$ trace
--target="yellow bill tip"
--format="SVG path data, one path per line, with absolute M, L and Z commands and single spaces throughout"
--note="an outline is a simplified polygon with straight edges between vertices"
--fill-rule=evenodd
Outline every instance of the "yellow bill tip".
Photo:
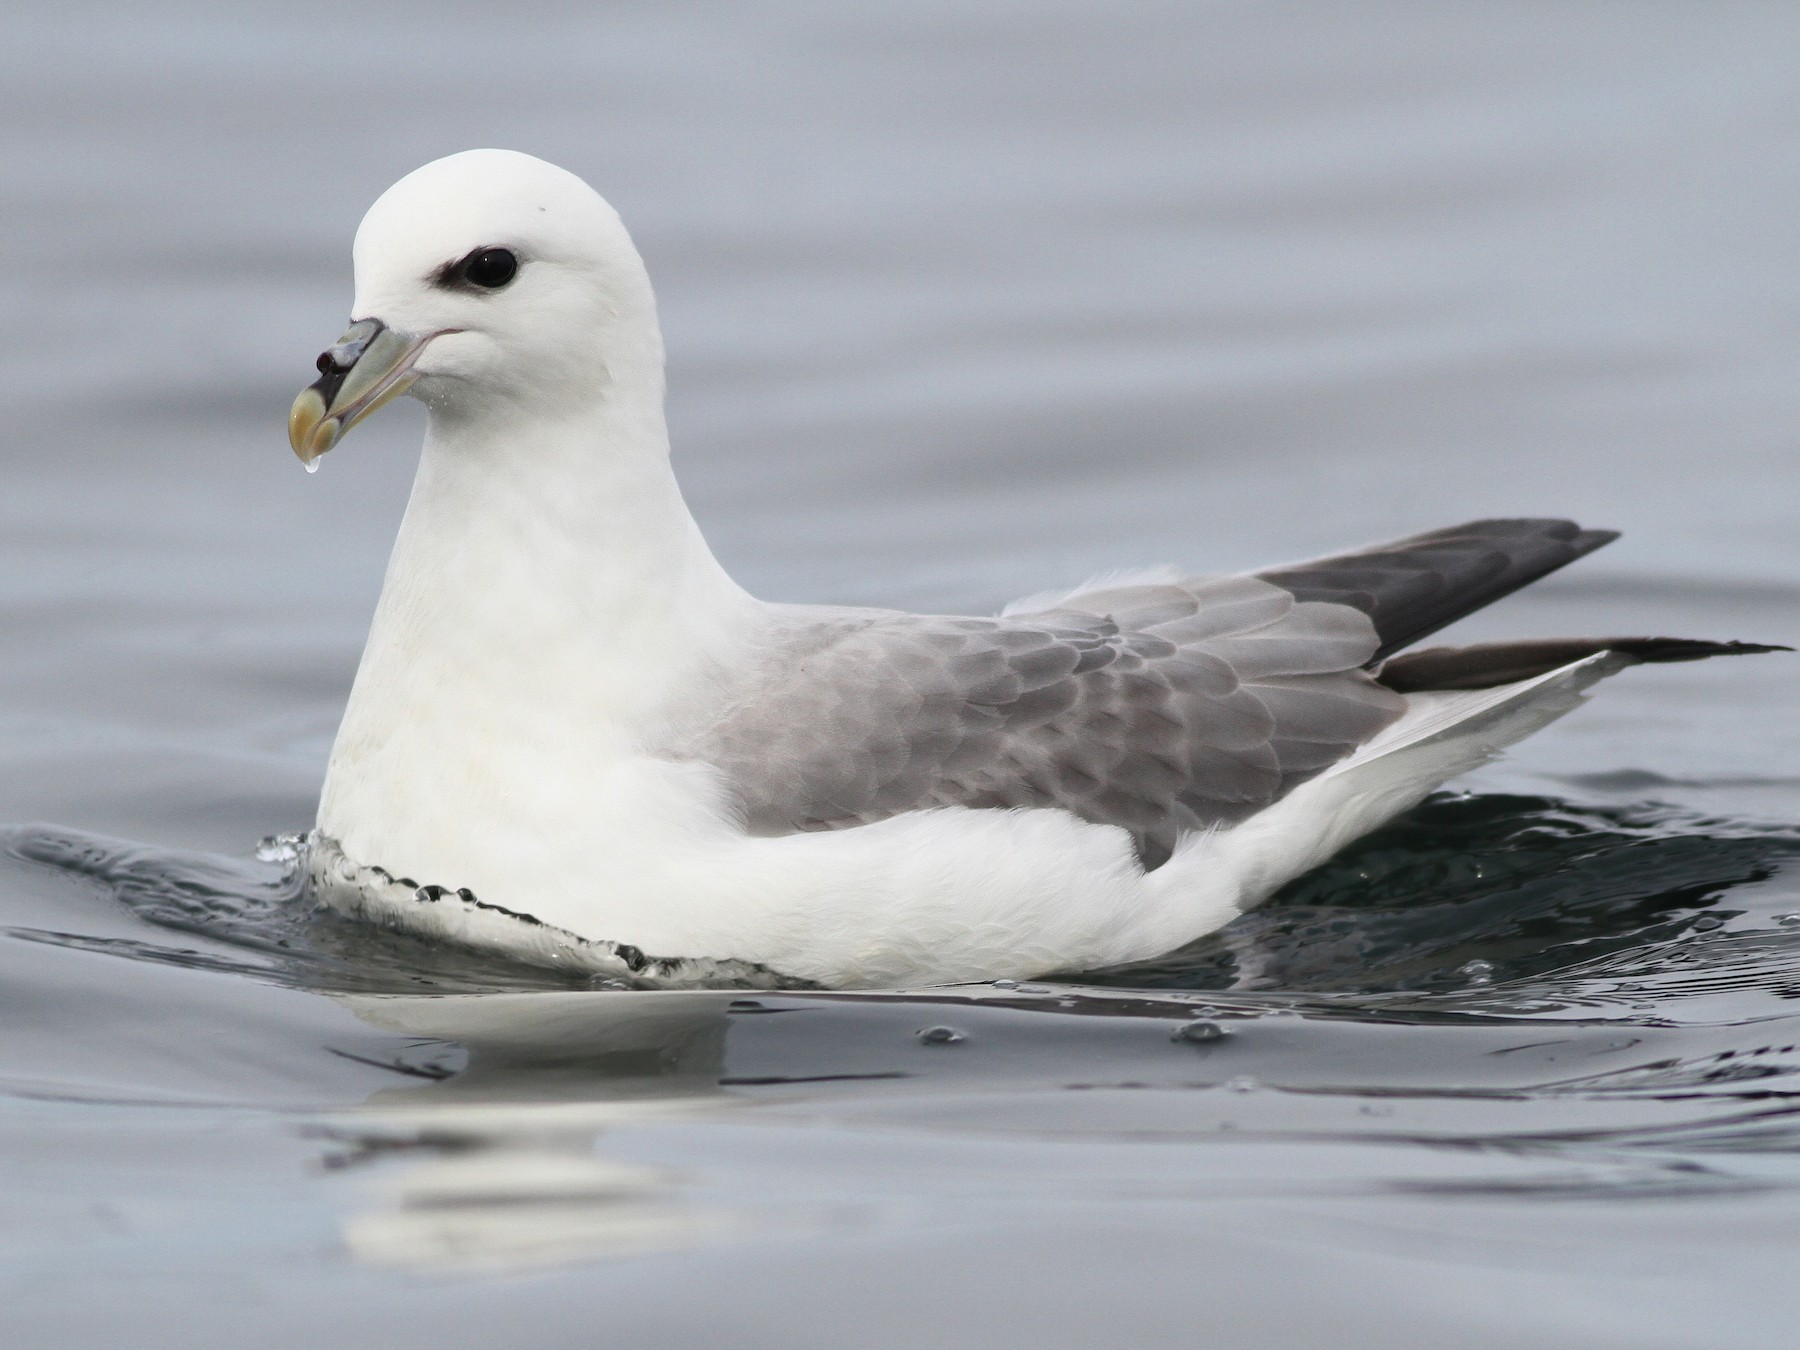
M 291 408 L 288 423 L 290 443 L 297 456 L 310 472 L 320 457 L 334 446 L 342 433 L 342 424 L 337 418 L 329 416 L 324 399 L 316 389 L 309 387 L 298 395 Z

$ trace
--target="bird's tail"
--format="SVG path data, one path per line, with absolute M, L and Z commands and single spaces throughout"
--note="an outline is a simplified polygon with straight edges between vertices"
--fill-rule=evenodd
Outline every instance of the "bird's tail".
M 1326 860 L 1347 844 L 1406 811 L 1444 783 L 1493 759 L 1508 747 L 1579 706 L 1591 685 L 1637 661 L 1629 655 L 1602 651 L 1527 680 L 1493 688 L 1413 693 L 1403 717 L 1352 755 L 1296 789 L 1275 804 L 1233 828 L 1187 840 L 1163 869 L 1172 884 L 1186 861 L 1233 875 L 1239 888 L 1237 906 L 1240 912 L 1259 904 L 1288 881 Z

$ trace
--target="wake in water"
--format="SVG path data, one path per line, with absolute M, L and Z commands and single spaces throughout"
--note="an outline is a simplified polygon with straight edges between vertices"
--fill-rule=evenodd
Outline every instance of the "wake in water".
M 227 971 L 325 993 L 465 993 L 594 987 L 588 980 L 355 922 L 314 901 L 306 894 L 300 838 L 280 835 L 263 841 L 253 859 L 158 848 L 54 827 L 25 827 L 10 832 L 5 848 L 11 856 L 88 879 L 143 921 L 182 937 L 165 940 L 105 938 L 38 928 L 8 928 L 12 937 L 189 968 Z
M 623 1100 L 670 1100 L 818 1113 L 941 1112 L 984 1139 L 998 1099 L 1061 1141 L 1142 1138 L 1253 1142 L 1217 1184 L 1233 1193 L 1715 1198 L 1787 1187 L 1800 1097 L 1798 832 L 1653 807 L 1599 808 L 1534 797 L 1441 795 L 1303 879 L 1229 930 L 1161 961 L 1051 981 L 866 993 L 645 994 L 359 923 L 313 901 L 298 839 L 272 839 L 252 859 L 164 850 L 42 826 L 0 835 L 9 856 L 81 880 L 145 923 L 139 934 L 96 936 L 91 914 L 2 930 L 12 938 L 176 968 L 233 975 L 323 994 L 391 1038 L 369 1045 L 333 1030 L 322 1051 L 392 1077 L 367 1110 L 331 1123 L 337 1169 L 412 1151 L 429 1204 L 357 1220 L 349 1241 L 370 1259 L 429 1267 L 511 1250 L 509 1233 L 554 1231 L 572 1215 L 604 1232 L 610 1209 L 580 1196 L 596 1147 L 586 1134 L 547 1152 L 533 1112 Z M 536 1159 L 539 1189 L 446 1203 L 439 1173 L 485 1157 Z M 1160 1190 L 1164 1160 L 1130 1184 Z M 464 1118 L 454 1112 L 469 1103 L 514 1113 Z M 581 1227 L 568 1250 L 587 1255 L 595 1239 Z M 1041 1196 L 1046 1180 L 1034 1162 L 1028 1188 Z
M 1443 794 L 1289 886 L 1263 908 L 1184 950 L 1152 962 L 1066 976 L 1067 984 L 1276 997 L 1387 1017 L 1448 1011 L 1529 1014 L 1560 1007 L 1644 1011 L 1683 994 L 1749 988 L 1787 998 L 1800 986 L 1786 970 L 1800 954 L 1800 914 L 1783 915 L 1799 898 L 1773 881 L 1800 855 L 1800 832 L 1647 806 L 1607 809 L 1521 796 Z M 164 850 L 52 827 L 13 830 L 5 845 L 14 857 L 89 879 L 170 940 L 101 938 L 41 928 L 8 930 L 15 937 L 189 967 L 224 970 L 322 992 L 412 993 L 624 987 L 614 980 L 550 970 L 357 922 L 312 901 L 306 890 L 301 842 L 290 836 L 265 841 L 254 859 Z
M 1769 899 L 1748 894 L 1800 855 L 1800 831 L 1703 817 L 1655 805 L 1615 808 L 1576 806 L 1544 798 L 1501 795 L 1441 794 L 1282 890 L 1271 903 L 1167 959 L 1087 975 L 1092 983 L 1155 988 L 1265 990 L 1342 994 L 1439 993 L 1486 1005 L 1506 989 L 1511 997 L 1584 1000 L 1588 979 L 1612 989 L 1625 971 L 1651 982 L 1691 965 L 1691 945 L 1739 918 L 1748 932 L 1773 924 Z M 1800 952 L 1800 931 L 1782 931 L 1773 941 Z

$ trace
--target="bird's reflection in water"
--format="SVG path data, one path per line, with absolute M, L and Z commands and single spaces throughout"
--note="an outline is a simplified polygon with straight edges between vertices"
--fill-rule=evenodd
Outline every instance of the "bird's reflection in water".
M 737 1226 L 733 1215 L 697 1205 L 685 1195 L 681 1175 L 608 1159 L 598 1150 L 607 1130 L 634 1121 L 716 1111 L 732 1101 L 720 1085 L 730 993 L 620 991 L 415 997 L 343 996 L 359 1018 L 419 1041 L 400 1069 L 431 1082 L 378 1092 L 363 1108 L 330 1121 L 328 1133 L 344 1147 L 333 1163 L 349 1167 L 405 1155 L 407 1165 L 381 1169 L 378 1207 L 355 1214 L 346 1224 L 345 1241 L 355 1259 L 372 1265 L 420 1269 L 521 1269 L 693 1245 Z

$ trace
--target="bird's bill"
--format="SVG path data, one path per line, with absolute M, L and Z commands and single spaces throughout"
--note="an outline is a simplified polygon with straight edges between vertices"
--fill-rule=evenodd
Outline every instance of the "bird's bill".
M 319 357 L 320 378 L 300 393 L 291 407 L 288 425 L 291 446 L 308 470 L 355 424 L 408 390 L 416 377 L 412 366 L 433 334 L 419 335 L 388 328 L 376 318 L 354 321 L 339 340 Z

